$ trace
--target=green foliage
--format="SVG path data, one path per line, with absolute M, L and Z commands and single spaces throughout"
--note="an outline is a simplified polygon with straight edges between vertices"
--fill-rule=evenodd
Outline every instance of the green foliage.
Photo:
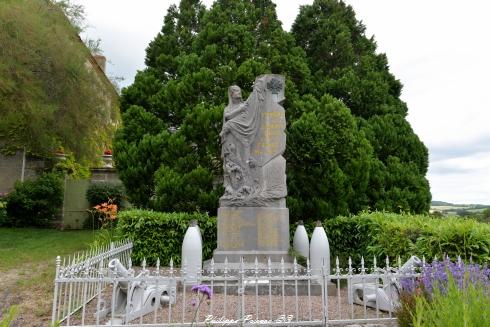
M 368 199 L 367 203 L 371 209 L 405 212 L 426 213 L 429 209 L 431 196 L 429 185 L 425 177 L 428 165 L 428 150 L 414 133 L 406 119 L 407 109 L 406 104 L 399 98 L 402 88 L 401 83 L 390 73 L 386 56 L 376 52 L 376 44 L 373 38 L 366 38 L 364 25 L 356 19 L 352 7 L 339 0 L 315 0 L 312 5 L 302 6 L 295 22 L 292 27 L 292 34 L 305 51 L 316 88 L 311 92 L 318 97 L 328 93 L 342 100 L 360 122 L 359 126 L 364 132 L 374 152 L 374 157 L 369 166 L 364 166 L 365 171 L 369 171 L 369 183 L 364 195 Z M 360 207 L 353 207 L 351 213 L 357 212 Z
M 90 176 L 90 170 L 88 165 L 84 165 L 77 162 L 72 154 L 67 154 L 65 160 L 58 160 L 53 166 L 53 170 L 67 175 L 74 179 L 88 179 Z
M 214 211 L 219 194 L 213 191 L 212 187 L 213 177 L 208 170 L 198 166 L 197 168 L 186 174 L 179 174 L 167 166 L 161 166 L 155 174 L 156 188 L 156 194 L 159 195 L 155 201 L 154 205 L 155 209 L 170 212 L 191 212 L 196 209 L 203 212 Z
M 45 173 L 33 180 L 28 180 L 16 183 L 14 190 L 7 197 L 7 202 L 6 209 L 10 224 L 14 226 L 49 226 L 56 217 L 63 202 L 63 179 L 58 173 Z
M 0 196 L 0 227 L 5 226 L 8 224 L 8 218 L 6 208 L 6 199 Z
M 137 206 L 167 211 L 206 212 L 215 216 L 222 191 L 222 167 L 219 135 L 228 86 L 236 84 L 243 88 L 245 98 L 257 76 L 268 72 L 286 75 L 287 150 L 288 200 L 292 221 L 300 219 L 309 221 L 356 213 L 364 209 L 422 212 L 428 211 L 430 200 L 429 184 L 425 178 L 428 161 L 427 151 L 406 120 L 407 107 L 399 98 L 402 86 L 389 71 L 385 54 L 377 54 L 375 41 L 366 37 L 364 26 L 356 20 L 352 8 L 336 0 L 316 0 L 312 5 L 302 6 L 291 33 L 283 31 L 272 1 L 218 0 L 207 10 L 198 0 L 182 0 L 179 6 L 170 6 L 161 31 L 148 46 L 145 61 L 147 68 L 138 73 L 133 84 L 122 91 L 123 127 L 116 133 L 114 158 L 130 199 Z
M 63 11 L 68 1 L 62 1 L 61 7 L 52 1 L 34 0 L 9 0 L 0 2 L 0 92 L 0 152 L 5 153 L 13 153 L 25 147 L 28 153 L 45 156 L 49 156 L 57 147 L 63 146 L 68 153 L 73 153 L 77 161 L 95 161 L 100 153 L 110 144 L 118 117 L 117 102 L 117 94 L 108 80 L 94 69 L 90 53 L 78 36 L 78 30 L 70 24 Z M 78 13 L 73 12 L 73 19 Z
M 164 213 L 152 211 L 135 209 L 121 212 L 118 216 L 118 223 L 116 233 L 123 238 L 128 238 L 133 240 L 133 247 L 132 258 L 134 263 L 139 264 L 145 257 L 149 264 L 154 264 L 159 257 L 162 265 L 168 265 L 171 257 L 177 265 L 181 262 L 181 249 L 184 236 L 191 220 L 197 220 L 203 239 L 203 259 L 207 259 L 212 257 L 212 253 L 216 246 L 216 218 L 210 217 L 206 214 L 194 213 Z
M 120 184 L 116 183 L 106 182 L 93 182 L 88 188 L 86 192 L 86 198 L 91 207 L 99 204 L 110 202 L 120 207 L 125 196 L 124 186 Z
M 372 165 L 368 190 L 368 194 L 373 209 L 390 211 L 399 213 L 404 212 L 426 213 L 429 209 L 431 197 L 429 184 L 425 176 L 428 164 L 428 152 L 426 148 L 420 141 L 404 118 L 398 115 L 389 114 L 381 117 L 376 115 L 367 121 L 362 121 L 363 130 L 373 147 L 376 157 Z
M 327 234 L 332 258 L 338 257 L 342 267 L 343 266 L 347 266 L 349 257 L 351 257 L 354 265 L 358 265 L 361 261 L 361 257 L 364 256 L 369 262 L 371 258 L 367 257 L 367 249 L 370 244 L 371 238 L 370 234 L 371 230 L 368 224 L 363 223 L 363 218 L 356 216 L 346 217 L 340 216 L 333 219 L 328 219 L 324 220 L 323 224 Z
M 367 38 L 365 34 L 365 28 L 361 22 L 357 21 L 352 7 L 339 0 L 315 0 L 312 5 L 302 6 L 298 15 L 292 27 L 292 34 L 307 54 L 308 61 L 315 83 L 322 86 L 315 89 L 317 96 L 329 93 L 338 98 L 343 100 L 355 115 L 364 118 L 391 113 L 406 115 L 407 107 L 399 98 L 402 86 L 389 71 L 386 55 L 376 53 L 376 44 L 373 38 Z
M 124 182 L 130 202 L 137 206 L 149 207 L 150 198 L 154 195 L 154 183 L 153 176 L 155 172 L 161 164 L 163 155 L 170 160 L 170 157 L 176 154 L 174 151 L 179 151 L 179 146 L 174 150 L 168 146 L 167 141 L 169 137 L 168 133 L 160 133 L 164 126 L 162 121 L 151 113 L 138 106 L 132 106 L 123 115 L 124 126 L 117 131 L 114 142 L 114 148 L 113 157 L 116 162 L 120 179 Z M 162 154 L 162 148 L 167 150 Z
M 369 161 L 371 160 L 372 150 L 363 133 L 359 131 L 355 120 L 342 102 L 330 96 L 324 96 L 320 103 L 312 103 L 313 110 L 303 113 L 299 119 L 291 123 L 288 133 L 288 150 L 287 154 L 289 167 L 288 174 L 288 205 L 292 217 L 307 217 L 310 221 L 342 214 L 346 215 L 352 211 L 356 212 L 364 208 L 369 201 L 365 195 L 369 177 Z
M 470 283 L 467 288 L 459 289 L 453 278 L 449 277 L 449 284 L 446 292 L 442 292 L 439 288 L 435 288 L 434 294 L 431 298 L 421 295 L 415 297 L 415 309 L 412 313 L 413 318 L 410 324 L 400 324 L 401 327 L 410 326 L 416 327 L 435 326 L 457 327 L 461 326 L 474 327 L 481 327 L 490 326 L 490 297 L 488 293 L 489 290 L 482 285 L 474 285 Z
M 12 306 L 2 315 L 4 316 L 0 316 L 1 320 L 0 321 L 0 327 L 8 327 L 13 326 L 14 321 L 16 318 L 18 310 L 18 307 L 16 306 Z
M 288 255 L 296 259 L 298 264 L 303 266 L 306 267 L 307 263 L 307 258 L 298 252 L 292 247 L 291 246 L 288 250 Z
M 472 260 L 477 263 L 484 263 L 490 261 L 490 226 L 470 219 L 462 219 L 454 217 L 438 218 L 421 215 L 399 214 L 380 212 L 367 213 L 363 212 L 357 216 L 351 217 L 338 217 L 334 219 L 324 221 L 324 226 L 330 241 L 332 257 L 338 256 L 344 262 L 350 255 L 355 263 L 360 261 L 360 256 L 364 256 L 367 262 L 371 262 L 374 256 L 383 260 L 387 256 L 394 260 L 399 256 L 403 261 L 408 259 L 411 255 L 424 256 L 429 259 L 435 256 L 442 258 L 445 254 L 452 258 L 459 256 L 466 261 Z
M 108 227 L 110 228 L 100 228 L 94 236 L 94 240 L 90 243 L 90 248 L 95 250 L 110 245 L 112 241 L 113 242 L 119 239 L 118 235 L 116 235 L 112 226 Z
M 477 216 L 478 218 L 478 220 L 485 222 L 490 223 L 490 208 L 486 208 L 481 214 L 481 216 Z

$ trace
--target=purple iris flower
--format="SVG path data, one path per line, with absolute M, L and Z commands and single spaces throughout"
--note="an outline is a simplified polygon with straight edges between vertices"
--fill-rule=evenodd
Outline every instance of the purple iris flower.
M 209 300 L 212 296 L 212 291 L 210 287 L 208 285 L 204 284 L 200 284 L 198 285 L 194 285 L 191 290 L 194 292 L 199 293 L 201 293 L 207 296 L 207 297 Z

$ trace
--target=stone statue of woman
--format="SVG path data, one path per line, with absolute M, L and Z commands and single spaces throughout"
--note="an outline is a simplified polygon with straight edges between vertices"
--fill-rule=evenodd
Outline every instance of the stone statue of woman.
M 230 86 L 228 92 L 229 102 L 224 111 L 223 120 L 223 126 L 220 134 L 222 146 L 222 152 L 224 175 L 225 198 L 241 198 L 249 196 L 254 190 L 254 181 L 252 177 L 255 159 L 250 155 L 250 147 L 256 136 L 260 125 L 260 107 L 263 100 L 263 96 L 261 96 L 263 86 L 260 82 L 254 86 L 254 90 L 245 103 L 242 98 L 241 90 L 237 85 Z

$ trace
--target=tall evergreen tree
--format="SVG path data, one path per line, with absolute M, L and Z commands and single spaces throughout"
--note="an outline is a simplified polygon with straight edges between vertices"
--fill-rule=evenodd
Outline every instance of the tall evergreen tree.
M 390 148 L 381 140 L 377 143 L 371 140 L 378 132 L 369 121 L 379 108 L 364 116 L 352 115 L 363 108 L 366 89 L 370 83 L 379 87 L 376 92 L 383 94 L 385 101 L 372 94 L 372 103 L 382 103 L 381 108 L 394 104 L 388 111 L 394 115 L 393 110 L 406 110 L 406 106 L 395 95 L 386 95 L 388 84 L 400 90 L 401 86 L 387 70 L 386 58 L 374 54 L 375 46 L 361 35 L 366 62 L 374 62 L 372 67 L 354 69 L 357 49 L 348 50 L 349 44 L 346 39 L 346 54 L 339 52 L 338 63 L 329 62 L 324 66 L 315 60 L 321 57 L 321 50 L 312 50 L 299 41 L 299 33 L 288 33 L 283 30 L 275 12 L 275 5 L 269 0 L 217 0 L 208 11 L 199 1 L 182 0 L 179 6 L 169 8 L 161 31 L 147 48 L 146 69 L 137 74 L 134 84 L 123 90 L 122 103 L 124 127 L 119 130 L 116 137 L 114 156 L 131 200 L 137 205 L 168 211 L 189 211 L 198 210 L 216 213 L 219 198 L 222 194 L 222 169 L 219 134 L 229 86 L 235 84 L 241 86 L 246 97 L 256 76 L 266 73 L 277 73 L 286 75 L 287 150 L 288 200 L 292 219 L 318 219 L 357 211 L 377 203 L 369 187 L 379 182 L 379 189 L 385 189 L 385 178 L 374 179 L 373 172 L 387 173 L 386 163 L 377 158 L 378 151 L 373 145 Z M 356 88 L 361 99 L 355 98 L 363 106 L 351 106 L 342 92 L 347 94 Z M 335 1 L 326 1 L 336 7 L 348 8 Z M 308 19 L 300 15 L 295 26 L 297 31 L 300 18 L 308 24 Z M 398 181 L 407 182 L 411 176 L 399 176 Z M 405 142 L 417 143 L 418 139 L 407 137 Z M 408 210 L 418 210 L 409 201 Z M 350 25 L 341 26 L 348 35 Z M 352 15 L 353 26 L 360 26 Z M 393 150 L 389 155 L 399 158 Z M 319 32 L 328 34 L 330 29 Z M 423 163 L 423 155 L 418 160 Z
M 368 190 L 369 206 L 374 209 L 383 209 L 395 211 L 402 210 L 420 212 L 428 211 L 431 197 L 428 181 L 425 177 L 428 167 L 428 150 L 413 131 L 406 119 L 407 106 L 400 98 L 402 84 L 390 73 L 386 56 L 376 52 L 376 44 L 373 38 L 367 38 L 363 24 L 356 20 L 353 8 L 339 0 L 315 0 L 312 5 L 302 7 L 292 29 L 292 34 L 307 54 L 309 66 L 314 75 L 314 83 L 319 86 L 317 96 L 328 93 L 343 101 L 359 121 L 359 125 L 365 133 L 373 148 L 375 157 L 370 176 L 370 186 Z

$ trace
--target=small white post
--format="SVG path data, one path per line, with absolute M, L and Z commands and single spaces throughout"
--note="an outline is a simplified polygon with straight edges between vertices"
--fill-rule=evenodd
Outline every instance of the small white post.
M 317 221 L 317 224 L 313 232 L 311 241 L 310 250 L 310 257 L 309 255 L 313 275 L 320 276 L 324 268 L 326 275 L 330 275 L 330 255 L 329 244 L 327 236 L 325 231 L 320 221 Z
M 53 300 L 52 313 L 52 318 L 51 322 L 53 326 L 56 322 L 57 304 L 58 290 L 59 284 L 58 282 L 61 260 L 60 256 L 56 256 L 56 266 L 55 279 L 54 283 L 55 283 Z
M 309 240 L 308 235 L 305 228 L 302 220 L 300 220 L 296 229 L 293 240 L 293 247 L 295 251 L 299 253 L 302 257 L 308 258 L 310 249 L 309 246 Z
M 202 239 L 199 228 L 197 225 L 197 221 L 193 220 L 187 230 L 182 244 L 182 261 L 187 263 L 187 270 L 185 278 L 188 283 L 196 283 L 198 278 L 199 273 L 202 269 Z
M 23 182 L 25 178 L 25 174 L 26 158 L 26 148 L 24 145 L 23 150 L 22 164 L 21 177 L 21 182 Z

